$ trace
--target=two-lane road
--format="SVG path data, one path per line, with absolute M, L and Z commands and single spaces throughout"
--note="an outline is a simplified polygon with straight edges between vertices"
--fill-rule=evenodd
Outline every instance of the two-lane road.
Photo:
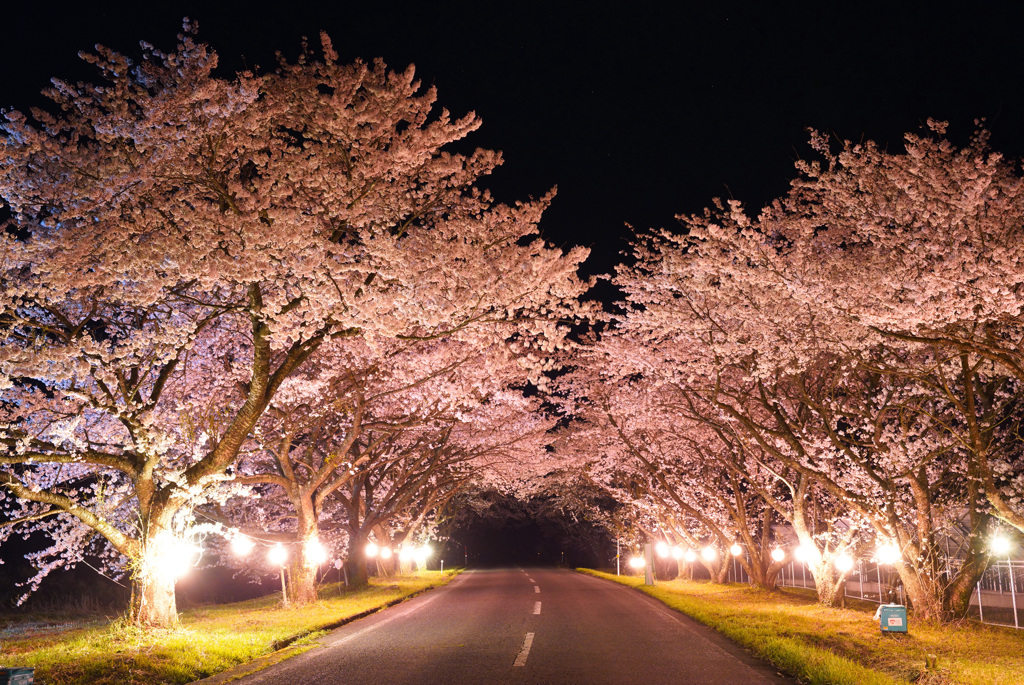
M 643 683 L 748 684 L 789 682 L 772 669 L 711 630 L 627 587 L 572 572 L 546 568 L 465 572 L 447 586 L 334 631 L 310 651 L 239 681 L 247 685 L 336 685 L 518 683 Z

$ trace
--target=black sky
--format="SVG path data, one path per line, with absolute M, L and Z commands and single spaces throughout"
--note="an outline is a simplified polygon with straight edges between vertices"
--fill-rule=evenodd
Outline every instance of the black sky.
M 953 138 L 969 136 L 974 118 L 987 117 L 995 147 L 1016 158 L 1024 155 L 1024 78 L 1021 59 L 1024 10 L 1015 3 L 921 3 L 769 2 L 582 3 L 532 2 L 339 2 L 313 4 L 250 2 L 96 3 L 58 10 L 41 2 L 0 9 L 4 27 L 0 48 L 0 106 L 22 108 L 40 102 L 38 92 L 53 75 L 76 78 L 86 74 L 75 55 L 98 41 L 133 55 L 140 39 L 170 47 L 185 15 L 200 21 L 200 37 L 218 50 L 224 69 L 273 65 L 276 49 L 294 57 L 303 34 L 313 39 L 326 29 L 344 59 L 382 57 L 395 69 L 414 62 L 423 81 L 438 86 L 440 103 L 457 115 L 475 109 L 485 122 L 472 143 L 505 151 L 506 166 L 486 183 L 505 201 L 539 195 L 557 183 L 560 193 L 542 224 L 547 237 L 559 243 L 592 245 L 594 273 L 609 269 L 624 246 L 624 222 L 640 227 L 672 226 L 675 213 L 698 211 L 716 196 L 732 196 L 756 207 L 785 191 L 796 157 L 807 154 L 805 127 L 813 126 L 845 138 L 869 137 L 897 148 L 902 132 L 918 129 L 927 117 L 951 120 Z

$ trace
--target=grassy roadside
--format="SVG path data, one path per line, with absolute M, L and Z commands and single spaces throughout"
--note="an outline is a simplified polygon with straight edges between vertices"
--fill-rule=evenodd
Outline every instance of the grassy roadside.
M 138 630 L 117 621 L 107 624 L 0 641 L 0 666 L 35 667 L 36 684 L 49 685 L 148 685 L 188 683 L 271 653 L 287 645 L 295 645 L 298 651 L 328 630 L 355 616 L 376 610 L 430 588 L 448 583 L 455 573 L 433 571 L 383 579 L 372 579 L 369 588 L 349 593 L 343 592 L 336 583 L 321 588 L 321 602 L 301 608 L 282 608 L 278 594 L 240 603 L 200 607 L 182 613 L 180 627 L 166 630 Z
M 712 627 L 804 683 L 845 685 L 906 683 L 911 682 L 929 685 L 1008 685 L 1024 683 L 1024 632 L 965 622 L 950 627 L 916 622 L 911 614 L 908 635 L 883 635 L 872 617 L 876 604 L 855 601 L 848 609 L 831 609 L 818 605 L 812 592 L 786 588 L 777 592 L 757 591 L 745 585 L 732 584 L 723 586 L 687 581 L 661 581 L 654 587 L 645 587 L 641 576 L 618 576 L 579 568 L 584 573 L 637 588 L 668 605 Z M 926 667 L 927 655 L 937 656 L 935 668 Z

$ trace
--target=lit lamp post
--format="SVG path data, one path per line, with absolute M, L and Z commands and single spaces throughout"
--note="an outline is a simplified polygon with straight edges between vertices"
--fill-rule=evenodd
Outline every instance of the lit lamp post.
M 739 556 L 743 553 L 742 547 L 737 543 L 733 543 L 729 550 L 732 557 L 733 574 L 734 582 L 739 582 L 737 561 Z
M 644 558 L 641 556 L 633 556 L 628 560 L 628 565 L 637 572 L 644 568 L 646 564 Z
M 895 545 L 891 543 L 886 543 L 876 549 L 876 571 L 879 588 L 879 604 L 883 603 L 881 574 L 880 569 L 880 565 L 894 565 L 902 556 L 900 549 Z
M 771 551 L 771 558 L 776 562 L 781 563 L 785 558 L 785 552 L 781 547 L 777 547 Z M 782 578 L 784 583 L 785 581 L 784 574 L 783 572 Z M 780 571 L 784 570 L 780 566 Z
M 814 558 L 817 549 L 805 544 L 800 544 L 794 551 L 794 558 L 801 563 L 802 579 L 802 586 L 806 588 L 806 569 L 808 561 Z
M 271 563 L 279 565 L 281 578 L 283 603 L 285 607 L 289 604 L 286 591 L 285 574 L 285 569 L 284 565 L 287 558 L 287 552 L 282 545 L 279 543 L 270 549 L 268 556 Z
M 683 557 L 687 564 L 688 580 L 693 580 L 693 569 L 692 564 L 696 561 L 697 557 L 696 553 L 692 549 L 687 549 L 684 553 Z
M 1014 611 L 1014 624 L 1015 628 L 1019 628 L 1019 623 L 1015 591 L 1015 580 L 1013 566 L 1010 556 L 1012 545 L 1009 539 L 999 534 L 992 540 L 991 549 L 994 555 L 1005 556 L 1008 564 L 1011 594 L 1011 599 Z

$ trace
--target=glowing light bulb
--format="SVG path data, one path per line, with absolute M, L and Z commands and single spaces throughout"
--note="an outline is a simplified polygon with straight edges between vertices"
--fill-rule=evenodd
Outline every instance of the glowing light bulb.
M 629 563 L 630 566 L 635 569 L 643 568 L 646 563 L 644 558 L 639 556 L 634 556 L 630 558 Z
M 235 555 L 244 557 L 251 553 L 255 547 L 255 542 L 250 538 L 244 535 L 238 534 L 231 539 L 230 546 L 232 551 Z
M 774 561 L 778 562 L 782 561 L 785 557 L 785 553 L 782 549 L 777 547 L 772 551 L 771 556 Z
M 684 560 L 691 563 L 695 561 L 697 557 L 696 553 L 693 550 L 687 549 L 684 554 Z
M 879 563 L 888 565 L 894 563 L 900 559 L 902 555 L 898 547 L 891 543 L 888 543 L 881 546 L 876 549 L 876 558 Z
M 730 548 L 730 553 L 734 556 L 740 556 L 743 552 L 742 548 L 738 543 L 734 543 Z
M 852 557 L 845 553 L 843 553 L 835 559 L 834 563 L 837 569 L 842 572 L 848 571 L 853 567 L 854 561 Z
M 268 556 L 271 563 L 279 566 L 284 564 L 288 557 L 288 553 L 282 545 L 279 543 L 270 549 Z
M 669 547 L 666 542 L 662 541 L 656 542 L 655 549 L 656 553 L 661 557 L 667 557 L 669 554 Z
M 707 546 L 701 550 L 701 555 L 704 560 L 709 562 L 717 559 L 718 555 L 717 549 L 711 546 Z
M 380 549 L 380 557 L 385 560 L 391 558 L 393 552 L 389 547 L 385 547 Z
M 319 541 L 318 539 L 314 538 L 305 542 L 305 555 L 307 560 L 314 566 L 320 566 L 327 558 L 327 551 Z
M 1006 556 L 1010 552 L 1012 545 L 1009 539 L 1001 535 L 994 537 L 991 544 L 991 549 L 994 554 L 1002 556 Z
M 379 551 L 380 551 L 377 545 L 371 542 L 366 545 L 365 549 L 365 553 L 367 557 L 372 558 L 377 556 Z
M 676 546 L 671 549 L 671 554 L 674 559 L 679 560 L 683 557 L 684 553 L 683 549 L 677 546 Z

